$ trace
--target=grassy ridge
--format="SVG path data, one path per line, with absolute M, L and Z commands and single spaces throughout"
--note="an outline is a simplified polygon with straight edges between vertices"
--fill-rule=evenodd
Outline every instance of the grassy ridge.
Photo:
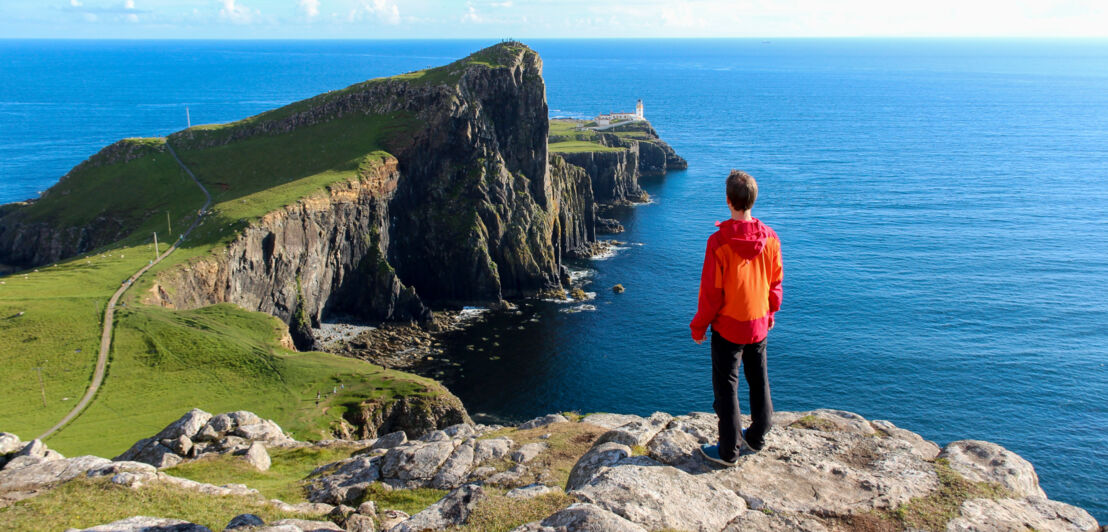
M 311 195 L 324 194 L 330 185 L 354 179 L 389 157 L 388 150 L 421 124 L 407 113 L 383 115 L 351 115 L 278 135 L 253 137 L 215 148 L 177 151 L 213 195 L 213 208 L 180 249 L 147 274 L 127 293 L 117 319 L 108 374 L 94 401 L 83 414 L 47 442 L 65 454 L 114 455 L 196 406 L 214 412 L 247 409 L 273 419 L 299 438 L 317 437 L 350 406 L 363 399 L 417 393 L 441 393 L 442 388 L 430 381 L 352 360 L 319 353 L 293 353 L 278 346 L 276 334 L 281 325 L 274 318 L 224 305 L 192 311 L 174 311 L 137 304 L 157 273 L 219 250 L 255 219 Z M 107 217 L 133 229 L 130 235 L 89 255 L 0 279 L 0 346 L 0 380 L 7 390 L 0 397 L 0 430 L 15 432 L 25 439 L 33 438 L 61 418 L 82 395 L 89 382 L 97 353 L 104 304 L 121 282 L 154 256 L 150 233 L 157 231 L 162 242 L 172 239 L 191 224 L 204 200 L 202 193 L 161 146 L 165 139 L 140 139 L 140 156 L 125 163 L 80 166 L 39 201 L 21 207 L 26 218 L 65 227 L 89 226 Z M 342 382 L 345 390 L 315 406 L 315 392 L 332 388 Z M 36 367 L 42 367 L 47 405 L 43 403 Z

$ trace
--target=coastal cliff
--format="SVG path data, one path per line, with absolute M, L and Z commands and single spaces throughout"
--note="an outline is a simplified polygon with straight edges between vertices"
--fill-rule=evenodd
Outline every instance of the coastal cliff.
M 647 121 L 634 121 L 600 131 L 588 129 L 584 121 L 561 119 L 556 121 L 550 136 L 551 151 L 558 154 L 568 162 L 584 169 L 591 179 L 596 201 L 604 205 L 614 205 L 645 202 L 649 199 L 639 184 L 639 177 L 652 177 L 665 175 L 669 170 L 687 169 L 687 162 L 660 138 L 652 126 Z
M 16 530 L 75 527 L 91 530 L 144 530 L 144 525 L 202 532 L 242 523 L 294 531 L 363 531 L 512 530 L 516 532 L 689 530 L 702 531 L 1004 531 L 1021 530 L 1095 532 L 1103 530 L 1086 510 L 1046 497 L 1032 464 L 998 444 L 961 439 L 941 447 L 887 421 L 870 420 L 846 411 L 777 412 L 763 451 L 740 458 L 735 467 L 721 467 L 702 458 L 697 447 L 716 438 L 716 417 L 706 412 L 675 416 L 659 412 L 647 417 L 619 414 L 551 414 L 511 427 L 459 423 L 352 439 L 303 442 L 288 437 L 275 423 L 245 411 L 214 415 L 195 409 L 112 460 L 91 456 L 65 458 L 36 440 L 25 444 L 12 434 L 0 433 L 0 512 Z M 163 499 L 190 502 L 165 506 Z
M 101 209 L 95 202 L 97 197 L 85 198 L 91 203 L 78 206 L 77 210 L 53 208 L 57 200 L 82 197 L 84 192 L 81 181 L 102 181 L 104 185 L 113 187 L 140 180 L 146 164 L 128 166 L 127 163 L 141 159 L 151 160 L 153 166 L 169 166 L 173 164 L 161 139 L 124 139 L 110 145 L 77 166 L 35 200 L 13 203 L 0 206 L 0 271 L 32 268 L 54 262 L 108 245 L 130 235 L 142 221 L 142 216 L 128 209 Z M 158 209 L 165 203 L 162 194 L 149 194 L 142 198 L 148 210 Z M 148 192 L 140 188 L 135 193 Z
M 254 135 L 279 134 L 362 113 L 409 113 L 415 118 L 401 139 L 392 139 L 385 145 L 391 154 L 361 166 L 356 180 L 331 186 L 329 192 L 301 200 L 250 224 L 228 245 L 226 252 L 162 275 L 149 301 L 181 309 L 225 301 L 278 316 L 289 323 L 299 348 L 316 348 L 311 332 L 328 313 L 366 319 L 429 322 L 431 305 L 495 304 L 507 298 L 523 297 L 561 286 L 563 258 L 595 240 L 595 206 L 593 190 L 584 173 L 547 154 L 547 110 L 539 57 L 526 47 L 503 45 L 474 54 L 492 61 L 458 63 L 423 76 L 446 79 L 438 83 L 416 79 L 385 79 L 348 88 L 337 95 L 301 104 L 302 110 L 284 117 L 213 134 L 189 130 L 170 137 L 188 162 L 190 151 L 233 145 Z
M 685 165 L 647 124 L 598 136 L 605 153 L 553 153 L 548 148 L 550 126 L 539 54 L 519 43 L 507 41 L 445 66 L 361 83 L 228 124 L 192 127 L 163 139 L 122 140 L 89 159 L 37 200 L 4 207 L 0 214 L 0 263 L 23 268 L 42 265 L 122 241 L 148 239 L 162 210 L 180 227 L 202 216 L 198 231 L 181 245 L 211 250 L 159 272 L 143 301 L 175 309 L 190 309 L 226 302 L 279 317 L 288 324 L 298 349 L 318 349 L 312 330 L 328 316 L 432 325 L 431 308 L 489 305 L 563 288 L 568 278 L 563 259 L 590 255 L 599 224 L 608 230 L 617 222 L 597 218 L 598 206 L 646 200 L 637 178 Z M 166 153 L 166 143 L 213 193 L 213 208 L 200 214 L 183 201 L 173 202 L 171 185 L 150 205 L 120 198 L 153 169 L 161 181 L 183 187 L 188 184 Z M 103 201 L 77 202 L 75 196 L 103 196 Z M 110 191 L 100 184 L 109 178 L 118 184 Z

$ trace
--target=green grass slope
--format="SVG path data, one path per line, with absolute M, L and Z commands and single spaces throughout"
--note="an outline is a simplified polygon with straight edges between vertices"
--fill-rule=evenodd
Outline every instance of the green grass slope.
M 351 180 L 381 162 L 421 124 L 412 114 L 400 112 L 382 115 L 352 114 L 282 133 L 259 135 L 215 147 L 193 148 L 203 143 L 174 144 L 179 155 L 213 196 L 213 207 L 181 247 L 129 289 L 117 318 L 108 374 L 96 397 L 84 413 L 46 442 L 63 453 L 114 455 L 196 406 L 212 412 L 246 409 L 271 418 L 298 437 L 319 436 L 351 404 L 377 396 L 444 392 L 435 382 L 322 353 L 294 353 L 279 346 L 276 319 L 224 305 L 190 311 L 151 308 L 137 303 L 158 272 L 177 267 L 191 259 L 222 250 L 244 227 L 261 216 L 312 195 L 325 194 L 330 185 Z M 48 223 L 60 228 L 89 226 L 111 218 L 130 231 L 121 240 L 53 265 L 0 278 L 0 381 L 6 389 L 0 397 L 0 428 L 30 440 L 51 426 L 73 406 L 89 383 L 96 358 L 104 304 L 121 282 L 153 257 L 152 232 L 163 242 L 175 240 L 196 218 L 204 196 L 163 147 L 167 139 L 131 139 L 121 144 L 131 160 L 112 162 L 101 156 L 79 166 L 42 198 L 30 204 L 5 206 L 3 210 L 21 209 L 23 220 Z M 470 66 L 496 67 L 522 45 L 510 43 L 487 49 L 444 67 L 365 82 L 452 83 Z M 192 137 L 233 135 L 237 130 L 303 112 L 365 85 L 361 83 L 229 124 L 191 127 Z M 316 406 L 315 392 L 332 388 L 342 382 L 346 390 Z
M 549 143 L 548 148 L 551 153 L 605 152 L 621 151 L 626 148 L 611 147 L 605 146 L 599 142 L 597 132 L 590 130 L 582 130 L 577 128 L 587 123 L 581 120 L 561 119 L 552 119 L 550 123 L 550 127 L 548 135 Z

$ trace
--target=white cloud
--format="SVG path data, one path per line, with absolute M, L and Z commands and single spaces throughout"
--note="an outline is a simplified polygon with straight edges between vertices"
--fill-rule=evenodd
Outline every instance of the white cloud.
M 474 6 L 469 2 L 467 2 L 467 11 L 461 18 L 461 22 L 466 23 L 478 23 L 482 22 L 482 18 L 477 12 Z
M 128 22 L 135 23 L 139 22 L 139 18 L 137 14 L 132 14 L 126 15 L 126 19 Z
M 80 7 L 83 5 L 81 1 L 77 0 L 70 0 L 70 6 L 75 7 Z
M 513 5 L 513 1 L 511 0 L 500 2 L 493 2 L 489 4 L 491 7 L 506 8 L 511 8 Z
M 708 25 L 705 20 L 697 16 L 693 6 L 686 2 L 679 2 L 674 5 L 663 7 L 661 11 L 661 19 L 665 26 L 685 28 L 698 27 Z
M 134 0 L 126 0 L 124 4 L 124 9 L 129 10 L 134 10 L 135 8 L 135 4 Z
M 367 15 L 375 18 L 382 22 L 392 25 L 398 25 L 401 20 L 400 12 L 395 0 L 361 0 L 361 5 L 350 12 L 348 19 L 350 22 L 361 20 Z
M 259 10 L 250 8 L 242 5 L 238 5 L 235 0 L 219 0 L 222 6 L 219 13 L 220 18 L 226 19 L 235 24 L 250 24 L 256 16 L 260 14 Z
M 319 14 L 319 0 L 299 0 L 299 7 L 306 17 L 310 19 L 317 17 Z

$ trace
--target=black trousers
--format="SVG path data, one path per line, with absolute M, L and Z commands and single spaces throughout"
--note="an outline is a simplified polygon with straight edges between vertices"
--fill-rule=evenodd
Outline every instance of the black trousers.
M 751 344 L 734 344 L 713 330 L 711 339 L 712 381 L 715 399 L 713 406 L 718 418 L 719 452 L 722 459 L 732 461 L 737 457 L 742 439 L 741 431 L 742 427 L 738 394 L 738 372 L 741 364 L 748 384 L 752 423 L 747 430 L 746 442 L 753 450 L 760 450 L 764 444 L 764 437 L 771 427 L 773 409 L 767 371 L 766 356 L 766 340 Z

